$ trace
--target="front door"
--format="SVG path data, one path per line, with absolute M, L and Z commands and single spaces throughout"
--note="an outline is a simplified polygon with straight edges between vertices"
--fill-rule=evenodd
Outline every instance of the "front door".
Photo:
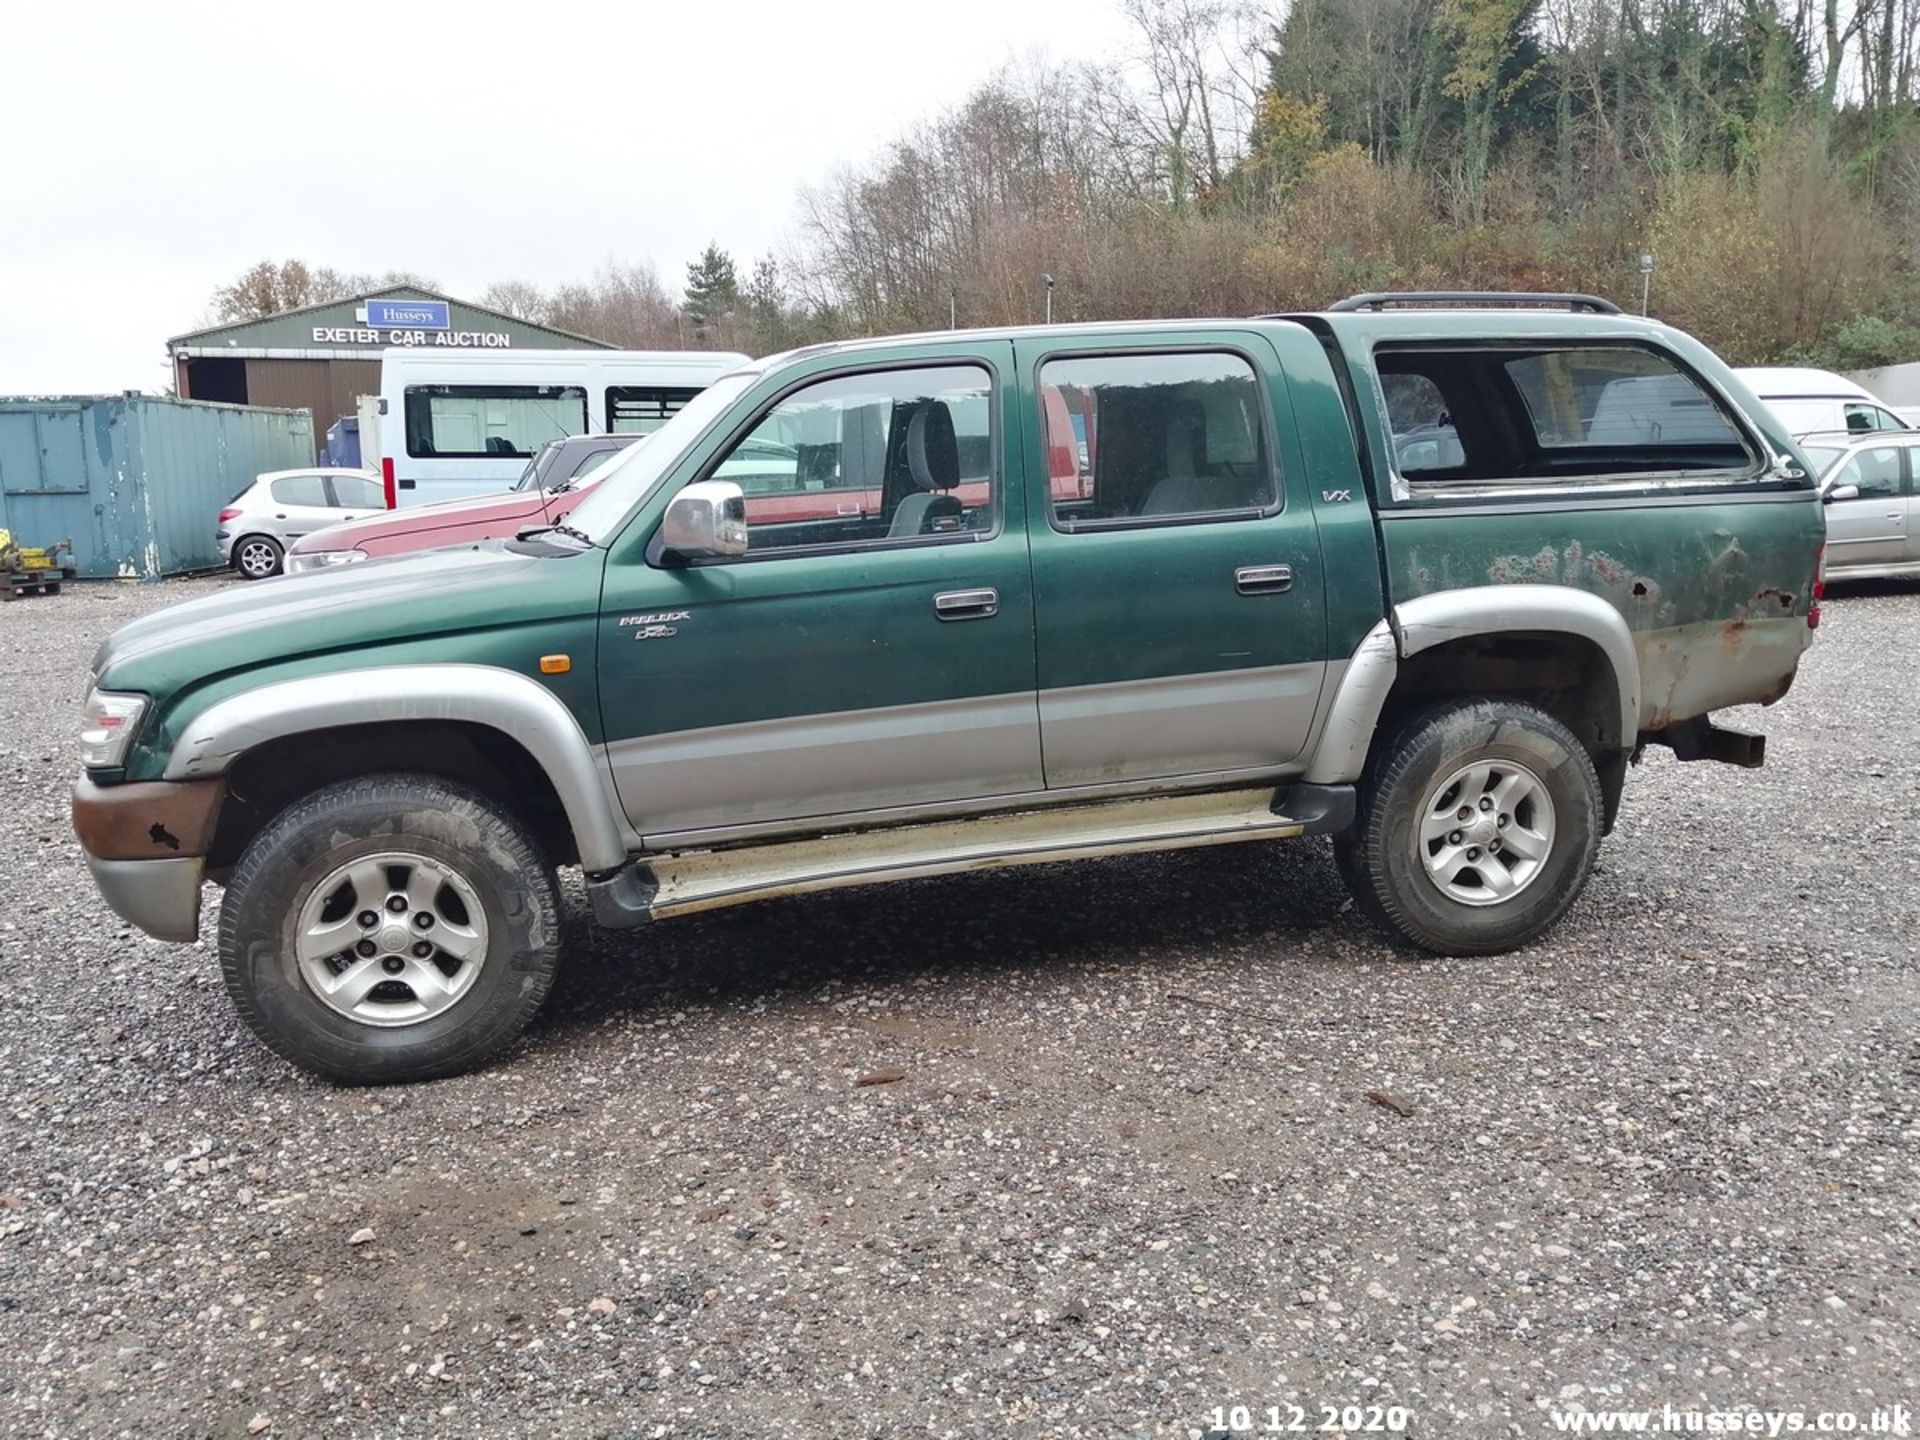
M 1256 332 L 1196 333 L 1188 343 L 1157 334 L 1151 347 L 1021 345 L 1019 357 L 1031 424 L 1030 456 L 1071 447 L 1083 470 L 1079 484 L 1030 484 L 1028 504 L 1046 508 L 1032 523 L 1041 737 L 1048 787 L 1275 771 L 1300 756 L 1309 737 L 1325 673 L 1326 634 L 1319 542 L 1292 432 L 1290 407 L 1271 343 Z M 1072 433 L 1052 435 L 1065 417 Z
M 1901 564 L 1906 557 L 1908 508 L 1903 473 L 1903 447 L 1879 444 L 1862 447 L 1831 475 L 1830 486 L 1855 485 L 1860 491 L 1857 499 L 1836 501 L 1826 506 L 1828 541 L 1827 563 L 1837 573 L 1849 568 Z
M 870 360 L 856 372 L 824 359 L 809 378 L 763 397 L 752 419 L 679 481 L 716 478 L 742 486 L 751 544 L 746 556 L 681 565 L 616 553 L 608 565 L 598 648 L 603 721 L 614 780 L 632 826 L 650 841 L 680 833 L 757 826 L 796 828 L 841 813 L 955 804 L 1042 789 L 1035 696 L 1032 585 L 1016 450 L 1007 439 L 1013 414 L 1001 383 L 1012 357 L 1005 343 L 971 343 L 890 366 Z

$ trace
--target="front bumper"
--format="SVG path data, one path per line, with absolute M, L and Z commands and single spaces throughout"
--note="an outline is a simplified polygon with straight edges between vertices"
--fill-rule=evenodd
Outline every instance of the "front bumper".
M 115 913 L 157 939 L 187 942 L 197 939 L 200 890 L 226 788 L 224 779 L 176 782 L 134 782 L 103 786 L 83 777 L 75 783 L 72 804 L 73 823 L 98 889 Z
M 197 940 L 201 885 L 204 877 L 205 857 L 124 861 L 104 860 L 89 854 L 86 858 L 98 890 L 115 913 L 149 935 L 162 940 L 186 943 Z

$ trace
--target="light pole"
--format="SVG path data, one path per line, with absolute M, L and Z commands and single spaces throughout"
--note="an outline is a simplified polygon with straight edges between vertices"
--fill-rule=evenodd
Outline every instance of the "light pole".
M 1050 273 L 1043 273 L 1041 277 L 1045 290 L 1045 323 L 1049 325 L 1052 323 L 1053 293 L 1056 281 Z
M 950 306 L 950 330 L 957 330 L 957 285 L 950 284 L 949 290 Z
M 1651 280 L 1655 265 L 1655 256 L 1650 252 L 1642 252 L 1639 256 L 1639 269 L 1643 280 L 1642 315 L 1646 317 L 1649 313 Z

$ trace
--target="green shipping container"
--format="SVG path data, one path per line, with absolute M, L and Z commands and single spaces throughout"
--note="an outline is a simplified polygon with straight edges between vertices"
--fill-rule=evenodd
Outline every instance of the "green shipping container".
M 117 396 L 0 398 L 0 522 L 21 544 L 43 546 L 70 538 L 81 577 L 148 579 L 220 567 L 215 523 L 219 510 L 263 472 L 311 466 L 315 459 L 313 421 L 309 412 L 186 401 L 131 393 Z

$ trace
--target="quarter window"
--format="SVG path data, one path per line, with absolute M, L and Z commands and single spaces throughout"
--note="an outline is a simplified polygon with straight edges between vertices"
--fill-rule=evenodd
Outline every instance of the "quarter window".
M 1075 357 L 1051 360 L 1041 365 L 1042 417 L 1049 463 L 1051 512 L 1057 528 L 1068 531 L 1262 513 L 1278 504 L 1278 480 L 1269 452 L 1256 374 L 1246 358 L 1228 351 Z
M 922 540 L 934 537 L 969 538 L 994 529 L 995 513 L 991 374 L 979 365 L 954 365 L 846 375 L 808 385 L 783 399 L 723 456 L 707 477 L 739 484 L 745 497 L 750 553 Z
M 488 458 L 529 457 L 548 441 L 587 431 L 586 392 L 582 387 L 521 385 L 425 385 L 407 387 L 404 400 L 407 453 L 414 458 Z

